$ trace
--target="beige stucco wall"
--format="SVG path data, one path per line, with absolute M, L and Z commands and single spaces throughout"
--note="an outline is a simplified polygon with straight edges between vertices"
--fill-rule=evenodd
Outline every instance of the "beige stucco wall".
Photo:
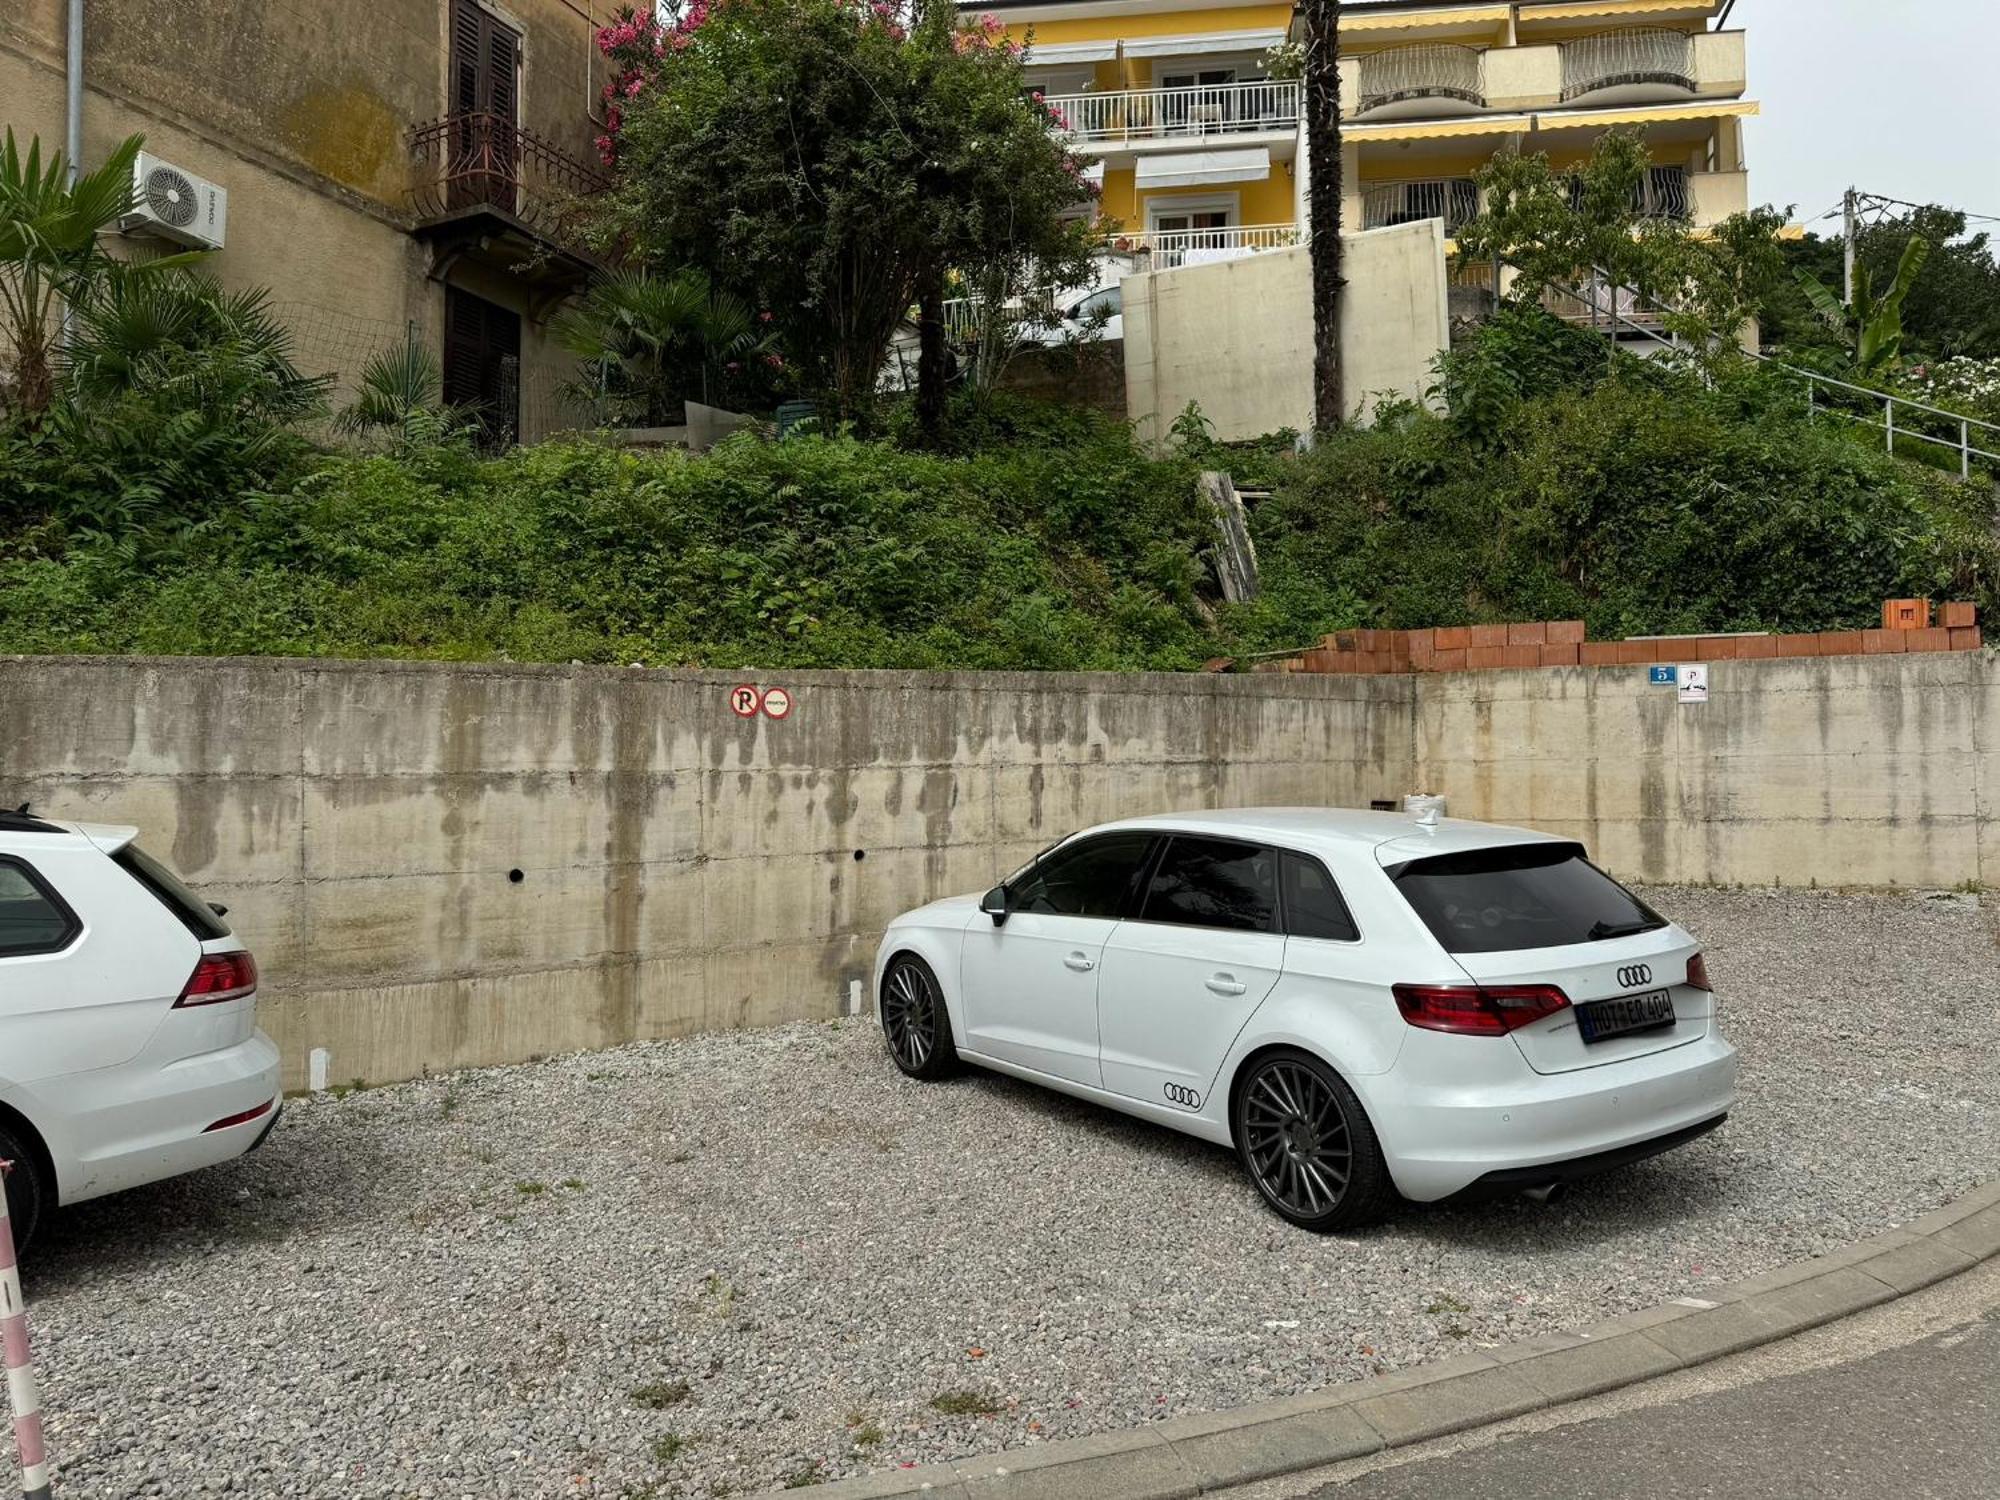
M 1162 439 L 1176 416 L 1193 400 L 1225 441 L 1286 429 L 1308 430 L 1312 424 L 1312 320 L 1309 247 L 1300 246 L 1217 263 L 1130 276 L 1122 281 L 1128 415 L 1145 438 Z M 1432 361 L 1449 345 L 1445 259 L 1442 222 L 1434 220 L 1346 236 L 1346 290 L 1342 335 L 1346 403 L 1365 418 L 1377 397 L 1391 393 L 1419 400 L 1432 380 Z
M 1452 813 L 1572 833 L 1620 876 L 1650 881 L 1918 885 L 2000 882 L 2000 657 L 1967 653 L 1713 663 L 1709 703 L 1683 706 L 1639 666 L 1375 677 L 834 673 L 788 674 L 797 707 L 784 722 L 733 716 L 727 674 L 400 663 L 0 658 L 0 792 L 55 817 L 134 824 L 212 898 L 224 901 L 266 973 L 262 1013 L 297 1087 L 310 1048 L 329 1048 L 333 1079 L 382 1079 L 686 1032 L 840 1014 L 889 917 L 936 895 L 981 889 L 1055 836 L 1117 815 L 1224 805 L 1359 805 L 1421 789 L 1445 793 Z

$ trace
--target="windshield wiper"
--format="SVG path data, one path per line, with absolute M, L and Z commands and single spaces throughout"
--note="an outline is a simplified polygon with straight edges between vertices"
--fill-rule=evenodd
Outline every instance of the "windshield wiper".
M 1586 941 L 1596 941 L 1632 935 L 1657 929 L 1665 924 L 1662 920 L 1649 918 L 1629 923 L 1619 924 L 1607 923 L 1601 920 L 1594 923 L 1587 933 Z

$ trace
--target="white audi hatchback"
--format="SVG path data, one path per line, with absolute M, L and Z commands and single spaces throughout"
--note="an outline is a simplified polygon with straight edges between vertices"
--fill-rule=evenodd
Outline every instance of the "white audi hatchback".
M 256 967 L 217 909 L 196 898 L 170 869 L 137 847 L 135 828 L 57 823 L 19 813 L 0 813 L 0 1159 L 13 1162 L 6 1189 L 15 1238 L 24 1245 L 47 1210 L 225 1161 L 259 1145 L 280 1113 L 278 1052 L 255 1024 Z
M 1665 1151 L 1719 1126 L 1734 1101 L 1736 1052 L 1717 1030 L 1715 1001 L 1697 942 L 1590 863 L 1579 843 L 1526 830 L 1389 813 L 1269 808 L 1136 818 L 1064 838 L 990 892 L 935 901 L 892 922 L 878 953 L 875 990 L 890 1052 L 906 1075 L 933 1080 L 974 1062 L 1234 1148 L 1263 1198 L 1289 1221 L 1321 1232 L 1367 1223 L 1397 1194 L 1421 1202 L 1523 1191 L 1542 1198 L 1572 1180 Z

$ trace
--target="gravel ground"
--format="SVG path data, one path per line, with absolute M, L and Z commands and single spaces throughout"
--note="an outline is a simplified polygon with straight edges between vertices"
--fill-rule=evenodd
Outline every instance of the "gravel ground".
M 58 1215 L 28 1282 L 61 1494 L 72 1499 L 223 1492 L 265 1497 L 709 1496 L 1033 1443 L 1281 1396 L 1690 1294 L 1912 1219 L 2000 1170 L 1999 927 L 1968 898 L 1660 889 L 1651 898 L 1707 940 L 1726 1030 L 1743 1052 L 1743 1100 L 1725 1130 L 1540 1208 L 1518 1200 L 1461 1211 L 1413 1208 L 1358 1238 L 1308 1237 L 1264 1211 L 1225 1152 L 995 1076 L 931 1087 L 902 1080 L 866 1021 L 704 1037 L 295 1102 L 266 1149 L 241 1163 Z

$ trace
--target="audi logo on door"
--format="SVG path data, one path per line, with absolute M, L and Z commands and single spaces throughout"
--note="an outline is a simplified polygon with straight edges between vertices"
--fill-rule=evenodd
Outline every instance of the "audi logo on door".
M 1180 1085 L 1169 1083 L 1164 1086 L 1164 1094 L 1169 1101 L 1190 1109 L 1197 1109 L 1200 1104 L 1200 1095 L 1195 1091 Z
M 1619 968 L 1616 976 L 1617 982 L 1622 988 L 1635 989 L 1651 984 L 1653 976 L 1649 966 L 1641 964 Z

